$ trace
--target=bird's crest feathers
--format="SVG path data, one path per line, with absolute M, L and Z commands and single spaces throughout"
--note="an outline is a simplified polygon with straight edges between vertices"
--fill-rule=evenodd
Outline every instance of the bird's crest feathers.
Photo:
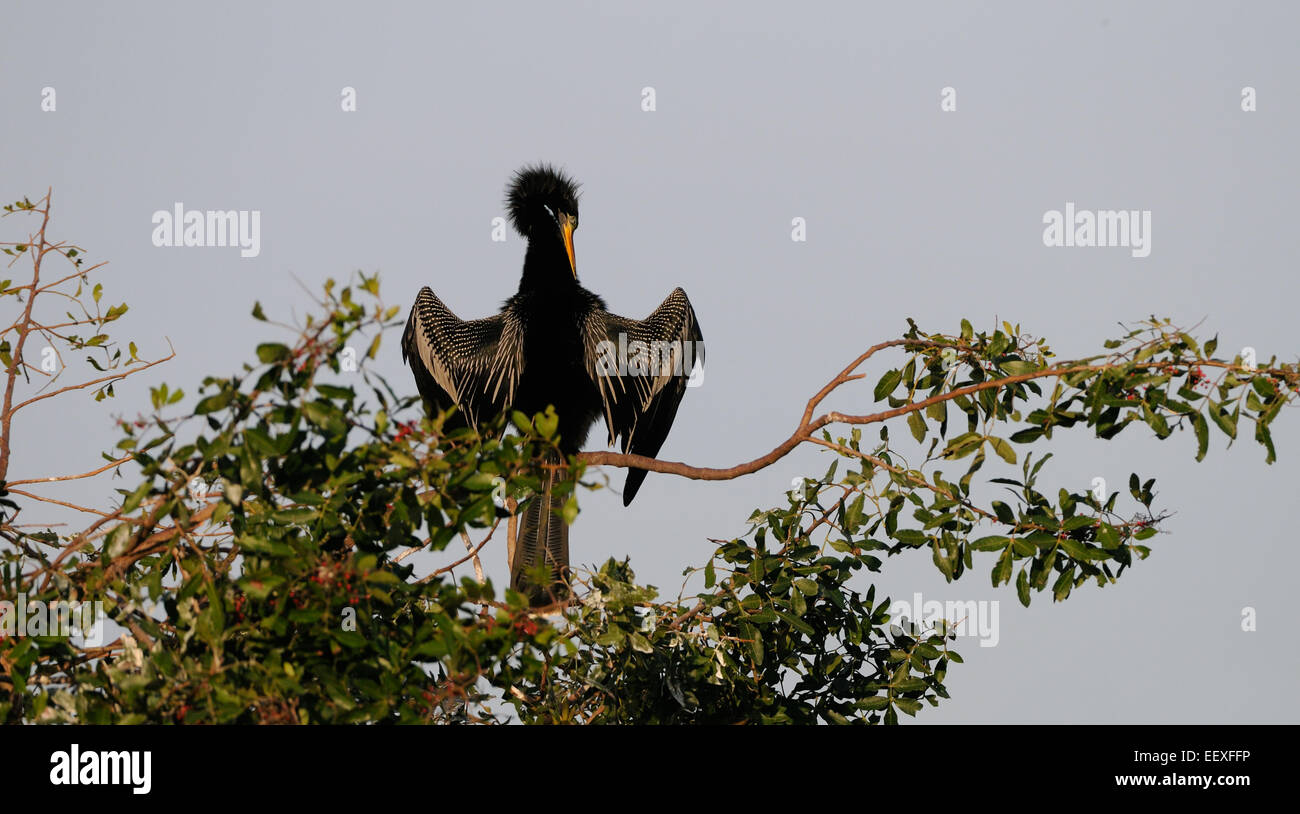
M 512 225 L 521 236 L 527 237 L 532 226 L 546 209 L 550 210 L 550 217 L 554 217 L 559 211 L 577 216 L 579 185 L 563 172 L 548 164 L 526 165 L 516 172 L 507 191 L 506 202 L 507 211 Z

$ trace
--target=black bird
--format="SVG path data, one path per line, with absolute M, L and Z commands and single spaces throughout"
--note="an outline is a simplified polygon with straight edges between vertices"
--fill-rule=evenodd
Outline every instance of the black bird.
M 697 359 L 703 365 L 702 335 L 686 293 L 678 287 L 646 319 L 638 321 L 611 314 L 602 298 L 578 284 L 573 238 L 578 223 L 577 185 L 561 172 L 545 164 L 519 169 L 508 188 L 506 203 L 512 226 L 528 241 L 519 288 L 496 316 L 465 322 L 455 316 L 427 286 L 419 291 L 403 335 L 403 357 L 411 365 L 419 391 L 432 410 L 458 407 L 457 421 L 477 424 L 511 408 L 530 416 L 553 406 L 558 417 L 558 447 L 565 456 L 579 453 L 595 420 L 604 415 L 611 445 L 620 438 L 622 451 L 654 457 L 667 436 Z M 568 562 L 568 528 L 557 512 L 562 503 L 551 491 L 560 473 L 553 469 L 543 476 L 543 492 L 524 506 L 511 568 L 511 586 L 527 593 L 535 606 L 564 596 Z M 646 475 L 645 470 L 629 469 L 623 495 L 624 506 L 630 504 Z M 526 571 L 544 562 L 551 566 L 552 585 L 531 585 Z

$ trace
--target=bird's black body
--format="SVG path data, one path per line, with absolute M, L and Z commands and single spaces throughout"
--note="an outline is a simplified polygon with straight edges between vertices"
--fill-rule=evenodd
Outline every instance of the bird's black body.
M 510 408 L 530 416 L 554 406 L 558 419 L 558 446 L 565 456 L 579 453 L 594 423 L 603 415 L 608 426 L 610 443 L 621 437 L 623 451 L 654 457 L 667 436 L 696 360 L 703 361 L 702 337 L 686 293 L 677 288 L 646 320 L 637 321 L 611 314 L 601 298 L 578 284 L 572 237 L 577 225 L 577 190 L 568 177 L 543 165 L 517 172 L 507 195 L 507 206 L 513 226 L 529 241 L 518 291 L 494 317 L 462 322 L 426 286 L 417 296 L 403 338 L 403 355 L 412 368 L 420 392 L 432 408 L 442 411 L 457 405 L 462 422 L 477 423 Z M 568 562 L 568 529 L 555 511 L 562 502 L 550 492 L 557 475 L 544 477 L 542 494 L 525 506 L 512 565 L 512 583 L 539 604 L 561 593 Z M 548 586 L 529 584 L 525 571 L 544 562 L 551 564 L 555 584 Z M 629 468 L 623 503 L 629 504 L 647 473 Z
M 603 402 L 598 388 L 585 367 L 584 324 L 591 314 L 604 310 L 604 301 L 574 282 L 540 290 L 521 291 L 506 302 L 503 310 L 523 325 L 524 357 L 526 361 L 512 408 L 530 416 L 543 411 L 552 404 L 559 419 L 558 431 L 560 449 L 568 456 L 581 450 L 593 425 L 603 412 Z

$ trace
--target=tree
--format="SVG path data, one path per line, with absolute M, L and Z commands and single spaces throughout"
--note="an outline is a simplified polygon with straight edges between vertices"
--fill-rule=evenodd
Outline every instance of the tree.
M 101 400 L 135 372 L 170 359 L 141 360 L 133 343 L 125 355 L 105 330 L 127 306 L 98 310 L 102 292 L 76 246 L 47 239 L 51 196 L 6 207 L 6 213 L 40 219 L 32 236 L 3 250 L 33 267 L 29 283 L 0 285 L 19 312 L 0 345 L 7 380 L 0 441 L 1 602 L 100 599 L 116 631 L 112 642 L 87 647 L 60 635 L 10 635 L 0 639 L 0 717 L 9 722 L 582 722 L 895 722 L 947 697 L 947 669 L 960 660 L 949 625 L 900 625 L 869 581 L 890 556 L 925 550 L 949 582 L 988 566 L 994 586 L 1011 585 L 1023 605 L 1044 590 L 1061 602 L 1086 583 L 1109 584 L 1146 556 L 1160 523 L 1152 481 L 1131 475 L 1126 493 L 1084 494 L 1041 487 L 1051 455 L 1040 450 L 1058 432 L 1083 431 L 1108 441 L 1135 423 L 1163 438 L 1191 438 L 1198 461 L 1207 454 L 1212 424 L 1232 440 L 1247 420 L 1271 463 L 1275 454 L 1268 426 L 1300 388 L 1297 365 L 1215 356 L 1218 346 L 1152 317 L 1087 359 L 1058 360 L 1048 344 L 1005 322 L 994 330 L 928 334 L 910 321 L 903 336 L 870 347 L 813 395 L 792 435 L 765 455 L 731 468 L 713 469 L 608 452 L 586 452 L 568 461 L 563 517 L 572 523 L 583 489 L 600 487 L 589 466 L 630 466 L 697 479 L 732 479 L 763 469 L 803 443 L 824 447 L 837 457 L 826 473 L 751 516 L 746 536 L 720 541 L 706 563 L 686 569 L 698 590 L 670 599 L 637 582 L 629 561 L 609 560 L 594 573 L 578 573 L 573 603 L 539 613 L 521 595 L 452 571 L 500 548 L 515 506 L 530 498 L 545 460 L 556 452 L 555 413 L 503 418 L 494 426 L 443 432 L 447 414 L 426 418 L 408 381 L 394 387 L 367 367 L 404 315 L 380 301 L 378 276 L 326 284 L 313 316 L 294 326 L 272 324 L 257 303 L 252 314 L 290 341 L 263 341 L 239 373 L 206 378 L 192 408 L 181 390 L 154 388 L 149 419 L 118 422 L 123 436 L 101 466 L 40 488 L 117 469 L 128 484 L 105 509 L 75 505 L 37 491 L 38 479 L 12 479 L 8 472 L 14 416 L 38 400 L 94 392 Z M 61 355 L 90 348 L 94 375 L 14 403 L 19 386 L 44 373 L 27 360 L 38 334 Z M 872 361 L 888 352 L 898 358 L 874 386 L 875 412 L 818 412 Z M 38 509 L 55 505 L 93 518 L 73 534 L 27 522 Z M 83 310 L 65 322 L 43 322 L 37 300 L 58 297 Z M 449 562 L 421 575 L 411 565 L 412 553 L 446 551 Z M 995 467 L 1011 498 L 989 499 L 977 478 Z M 905 424 L 923 456 L 914 464 L 889 432 Z M 72 264 L 65 277 L 43 282 L 59 258 Z

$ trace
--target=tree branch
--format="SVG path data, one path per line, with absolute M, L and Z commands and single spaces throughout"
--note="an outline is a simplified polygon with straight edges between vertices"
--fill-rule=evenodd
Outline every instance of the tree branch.
M 28 298 L 21 323 L 22 328 L 13 353 L 12 362 L 6 373 L 6 381 L 3 406 L 0 410 L 0 481 L 5 481 L 11 453 L 11 425 L 13 413 L 13 398 L 19 370 L 25 363 L 23 354 L 27 339 L 31 332 L 25 329 L 31 322 L 36 288 L 39 283 L 43 253 L 38 249 L 33 255 L 32 293 Z M 45 234 L 49 219 L 52 196 L 52 187 L 47 189 L 47 194 L 42 212 L 42 222 L 38 233 L 40 246 L 45 246 Z
M 65 481 L 81 479 L 95 476 L 134 459 L 135 455 L 131 454 L 108 463 L 103 466 L 91 471 L 76 475 L 58 476 L 53 476 L 45 478 L 18 480 L 9 482 L 10 487 L 18 485 Z
M 861 425 L 878 423 L 925 409 L 932 405 L 981 392 L 1043 378 L 1057 378 L 1080 372 L 1099 372 L 1119 367 L 1122 363 L 1086 364 L 1071 362 L 1035 371 L 985 381 L 952 390 L 887 410 L 861 415 L 830 412 L 813 419 L 812 414 L 826 397 L 845 383 L 864 378 L 865 374 L 854 374 L 854 370 L 879 350 L 902 345 L 917 347 L 954 347 L 947 344 L 925 340 L 906 339 L 883 342 L 869 349 L 841 372 L 809 400 L 800 423 L 792 435 L 763 456 L 726 468 L 699 467 L 676 461 L 667 461 L 635 454 L 604 451 L 584 451 L 577 456 L 578 460 L 589 465 L 602 465 L 643 469 L 647 471 L 675 475 L 696 480 L 730 480 L 762 470 L 785 457 L 802 443 L 812 440 L 815 432 L 831 424 Z M 1270 372 L 1263 369 L 1212 360 L 1192 360 L 1183 364 L 1256 374 Z M 1135 369 L 1165 368 L 1171 364 L 1167 359 L 1132 364 Z

